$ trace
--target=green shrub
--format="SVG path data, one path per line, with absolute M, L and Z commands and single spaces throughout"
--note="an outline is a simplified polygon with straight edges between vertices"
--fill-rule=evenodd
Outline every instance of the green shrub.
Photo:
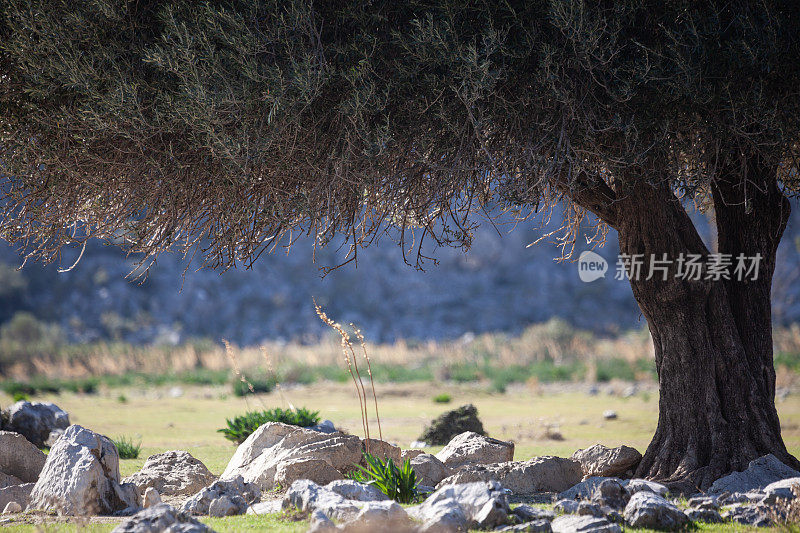
M 228 427 L 217 430 L 227 439 L 240 444 L 263 424 L 270 422 L 277 422 L 304 427 L 316 425 L 319 421 L 319 411 L 312 412 L 304 408 L 295 410 L 277 408 L 270 410 L 249 412 L 241 416 L 225 420 Z
M 120 436 L 118 439 L 111 439 L 117 449 L 120 459 L 136 459 L 139 455 L 141 447 L 141 441 L 135 444 L 133 439 L 125 436 Z
M 442 393 L 433 397 L 433 402 L 436 403 L 449 403 L 452 399 L 449 393 Z
M 15 403 L 21 401 L 28 401 L 30 397 L 26 394 L 22 392 L 15 392 L 13 395 L 13 400 Z
M 611 358 L 607 359 L 598 359 L 596 362 L 596 380 L 599 382 L 607 382 L 613 379 L 618 379 L 626 381 L 634 381 L 636 378 L 634 369 L 628 361 L 622 358 Z
M 416 497 L 416 476 L 408 458 L 399 469 L 394 463 L 392 459 L 388 459 L 385 463 L 380 459 L 368 453 L 364 453 L 364 457 L 367 464 L 366 468 L 360 465 L 355 465 L 357 470 L 350 477 L 359 482 L 372 484 L 391 499 L 402 504 L 413 503 Z

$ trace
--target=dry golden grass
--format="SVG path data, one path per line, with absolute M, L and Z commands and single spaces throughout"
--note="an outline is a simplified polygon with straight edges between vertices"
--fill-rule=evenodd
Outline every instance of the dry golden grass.
M 119 375 L 131 372 L 149 374 L 178 373 L 201 368 L 212 370 L 231 370 L 230 353 L 234 354 L 241 371 L 270 368 L 277 370 L 299 365 L 316 367 L 342 364 L 341 335 L 337 332 L 312 345 L 293 343 L 265 342 L 262 346 L 241 347 L 231 344 L 227 347 L 206 343 L 201 346 L 190 344 L 173 347 L 154 347 L 104 343 L 83 347 L 71 347 L 56 355 L 50 354 L 35 356 L 10 366 L 1 377 L 23 380 L 33 375 L 65 379 L 104 375 Z M 559 319 L 531 326 L 517 336 L 486 334 L 456 340 L 415 342 L 400 340 L 393 343 L 369 345 L 372 361 L 387 365 L 422 365 L 432 361 L 443 365 L 479 363 L 488 359 L 498 366 L 520 365 L 548 361 L 558 364 L 573 361 L 582 361 L 591 369 L 596 361 L 619 357 L 628 361 L 653 360 L 653 350 L 649 335 L 645 330 L 629 332 L 615 337 L 598 337 L 588 332 L 576 330 Z M 792 339 L 800 353 L 800 331 L 796 337 L 780 336 L 780 340 Z M 265 366 L 265 353 L 270 355 Z

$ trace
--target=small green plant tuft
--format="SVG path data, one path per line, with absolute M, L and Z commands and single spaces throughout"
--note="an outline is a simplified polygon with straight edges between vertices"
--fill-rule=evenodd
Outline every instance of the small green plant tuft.
M 416 498 L 416 476 L 408 458 L 401 467 L 397 467 L 391 458 L 384 462 L 379 458 L 365 452 L 364 457 L 367 464 L 366 468 L 360 465 L 355 465 L 356 470 L 350 477 L 359 482 L 371 484 L 393 500 L 403 504 L 413 503 Z
M 25 393 L 21 392 L 15 392 L 13 395 L 13 400 L 15 403 L 21 401 L 27 401 L 29 400 L 29 396 Z
M 141 447 L 141 441 L 135 443 L 131 437 L 121 436 L 116 439 L 111 439 L 117 449 L 120 459 L 136 459 L 139 455 Z
M 127 397 L 123 394 L 119 394 L 117 398 L 117 401 L 120 403 L 127 403 L 128 401 Z
M 433 397 L 433 402 L 436 403 L 450 403 L 452 399 L 450 394 L 446 393 L 440 393 Z
M 301 408 L 296 410 L 276 408 L 270 410 L 249 412 L 245 414 L 226 421 L 228 427 L 217 430 L 223 434 L 225 438 L 240 444 L 263 424 L 270 422 L 278 422 L 303 427 L 315 426 L 319 421 L 319 412 Z

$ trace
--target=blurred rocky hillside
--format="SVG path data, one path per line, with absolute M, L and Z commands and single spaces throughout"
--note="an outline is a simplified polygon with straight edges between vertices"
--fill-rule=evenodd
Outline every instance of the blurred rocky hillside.
M 20 272 L 15 269 L 21 262 L 17 253 L 8 246 L 0 246 L 0 323 L 8 324 L 14 314 L 48 324 L 48 334 L 62 335 L 66 341 L 122 340 L 135 343 L 176 343 L 196 338 L 227 339 L 245 346 L 264 340 L 313 341 L 327 332 L 313 310 L 312 296 L 337 320 L 361 325 L 371 342 L 387 342 L 397 339 L 456 338 L 466 334 L 493 331 L 518 332 L 527 325 L 559 316 L 578 327 L 605 333 L 645 327 L 627 283 L 613 279 L 618 247 L 613 232 L 599 253 L 610 262 L 606 278 L 584 284 L 577 275 L 577 264 L 552 260 L 558 253 L 552 243 L 526 247 L 542 234 L 531 222 L 515 227 L 483 223 L 469 252 L 444 248 L 430 251 L 440 264 L 427 263 L 424 273 L 404 264 L 400 248 L 388 238 L 360 252 L 357 269 L 352 263 L 321 277 L 320 267 L 335 265 L 342 254 L 333 249 L 317 250 L 317 264 L 312 264 L 310 241 L 298 241 L 289 255 L 279 252 L 263 256 L 253 269 L 220 273 L 192 268 L 183 276 L 187 264 L 176 254 L 161 256 L 144 283 L 125 279 L 136 263 L 114 248 L 98 244 L 89 247 L 79 265 L 68 273 L 58 273 L 55 265 L 28 264 Z M 800 216 L 795 213 L 783 244 L 774 287 L 774 304 L 777 323 L 787 323 L 800 320 L 798 243 L 800 239 Z M 704 221 L 700 223 L 708 241 L 713 239 Z M 68 266 L 73 258 L 65 256 L 62 263 Z

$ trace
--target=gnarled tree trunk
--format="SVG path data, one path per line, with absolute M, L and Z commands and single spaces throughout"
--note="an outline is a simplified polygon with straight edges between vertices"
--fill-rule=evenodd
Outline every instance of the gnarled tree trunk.
M 777 247 L 789 215 L 789 205 L 775 183 L 774 170 L 753 168 L 748 171 L 748 191 L 736 175 L 723 173 L 713 189 L 719 239 L 719 252 L 733 254 L 734 265 L 738 255 L 762 255 L 757 281 L 718 280 L 687 280 L 675 277 L 678 256 L 699 253 L 705 262 L 709 252 L 684 209 L 667 186 L 639 183 L 616 196 L 616 218 L 621 254 L 644 254 L 641 275 L 630 279 L 633 292 L 652 333 L 660 388 L 659 417 L 656 433 L 637 470 L 637 475 L 672 483 L 679 489 L 707 488 L 715 479 L 732 471 L 744 469 L 749 461 L 770 452 L 791 466 L 800 467 L 796 459 L 786 451 L 774 402 L 775 378 L 772 356 L 770 289 Z M 665 281 L 658 270 L 648 281 L 650 257 L 662 258 L 664 253 L 672 262 Z

